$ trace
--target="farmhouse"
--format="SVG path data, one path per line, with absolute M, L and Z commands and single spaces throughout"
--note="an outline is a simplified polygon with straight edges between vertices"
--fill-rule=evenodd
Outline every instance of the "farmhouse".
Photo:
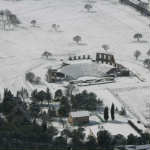
M 71 112 L 69 115 L 68 122 L 72 125 L 80 125 L 84 124 L 89 123 L 89 112 L 87 111 L 78 111 L 74 112 Z

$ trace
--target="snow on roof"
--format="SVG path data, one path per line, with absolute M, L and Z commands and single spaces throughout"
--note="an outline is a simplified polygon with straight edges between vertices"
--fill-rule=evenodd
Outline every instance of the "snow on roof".
M 74 112 L 70 112 L 70 115 L 75 118 L 82 117 L 90 116 L 89 115 L 89 111 L 78 111 Z
M 68 65 L 68 66 L 63 67 L 60 71 L 61 72 L 74 78 L 74 79 L 78 79 L 78 78 L 87 76 L 98 77 L 103 77 L 106 73 L 107 72 L 111 69 L 113 68 L 113 66 L 106 64 L 100 64 L 100 63 L 98 64 L 93 62 L 87 63 L 83 62 L 81 63 Z

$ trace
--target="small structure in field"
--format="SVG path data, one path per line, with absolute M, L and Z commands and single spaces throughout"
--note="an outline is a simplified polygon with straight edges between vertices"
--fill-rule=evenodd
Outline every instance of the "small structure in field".
M 70 112 L 69 116 L 68 121 L 71 125 L 81 125 L 89 123 L 89 115 L 90 115 L 88 111 L 78 111 L 74 112 Z
M 65 74 L 62 73 L 57 71 L 57 69 L 53 69 L 49 68 L 46 74 L 46 81 L 49 83 L 53 83 L 59 81 L 63 81 L 65 78 Z

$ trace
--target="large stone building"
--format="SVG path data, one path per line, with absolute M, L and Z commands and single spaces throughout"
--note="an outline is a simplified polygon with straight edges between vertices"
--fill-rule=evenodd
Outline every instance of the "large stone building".
M 116 64 L 115 61 L 114 55 L 107 53 L 96 53 L 96 62 L 107 63 L 105 64 L 115 65 Z

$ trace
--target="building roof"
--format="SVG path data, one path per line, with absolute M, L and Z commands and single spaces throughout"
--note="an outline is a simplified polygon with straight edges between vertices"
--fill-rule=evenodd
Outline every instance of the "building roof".
M 86 117 L 89 116 L 89 111 L 77 111 L 75 112 L 70 112 L 70 115 L 74 118 Z

